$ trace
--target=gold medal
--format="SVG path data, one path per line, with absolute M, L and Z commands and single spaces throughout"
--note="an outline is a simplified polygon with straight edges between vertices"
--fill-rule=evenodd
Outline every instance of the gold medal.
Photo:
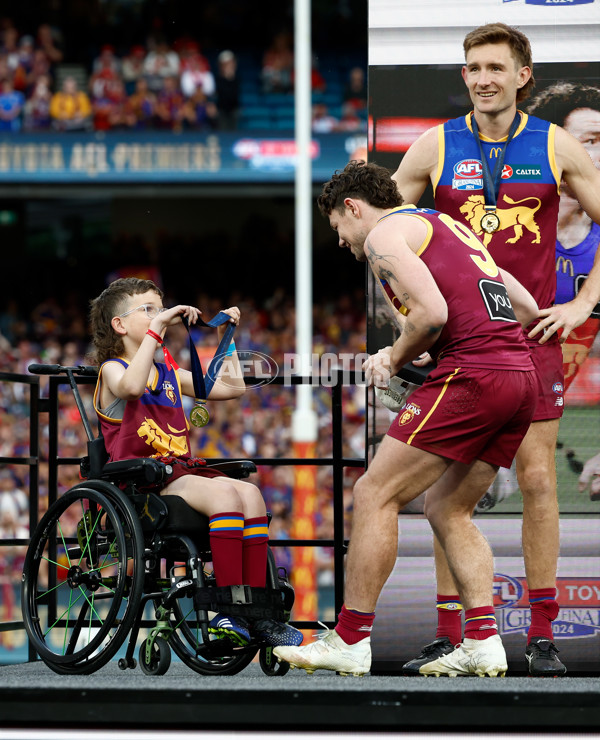
M 500 220 L 498 216 L 495 212 L 489 211 L 481 218 L 480 223 L 481 227 L 487 234 L 491 234 L 498 230 L 500 224 Z
M 190 413 L 190 420 L 193 426 L 202 427 L 208 424 L 209 420 L 209 414 L 208 410 L 205 405 L 197 402 L 197 403 L 192 409 Z

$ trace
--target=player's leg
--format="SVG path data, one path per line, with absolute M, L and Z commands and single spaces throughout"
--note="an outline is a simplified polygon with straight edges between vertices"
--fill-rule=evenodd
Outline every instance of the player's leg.
M 507 669 L 506 656 L 497 629 L 493 604 L 493 558 L 490 546 L 472 520 L 472 511 L 480 496 L 491 484 L 497 472 L 497 466 L 478 460 L 470 466 L 454 462 L 442 478 L 444 487 L 437 486 L 432 495 L 428 496 L 427 515 L 431 525 L 445 553 L 453 579 L 456 584 L 465 608 L 465 640 L 454 651 L 422 665 L 418 671 L 423 675 L 504 675 Z
M 387 435 L 383 440 L 367 472 L 357 482 L 354 488 L 352 528 L 346 566 L 345 602 L 335 629 L 318 642 L 297 648 L 276 648 L 275 652 L 278 658 L 311 672 L 317 669 L 325 669 L 361 675 L 369 671 L 371 662 L 370 633 L 374 619 L 374 610 L 381 591 L 396 562 L 398 535 L 398 514 L 400 509 L 441 476 L 449 464 L 448 460 L 408 445 Z
M 407 675 L 419 675 L 420 667 L 436 659 L 453 651 L 455 646 L 462 641 L 462 616 L 463 606 L 442 546 L 434 534 L 433 541 L 433 548 L 435 568 L 437 629 L 433 641 L 423 646 L 419 654 L 414 658 L 406 662 L 402 667 L 402 671 Z M 430 490 L 436 489 L 444 478 L 443 476 Z M 426 494 L 425 509 L 426 513 L 429 494 L 429 489 Z
M 522 531 L 523 551 L 531 611 L 531 622 L 528 634 L 527 655 L 531 675 L 562 675 L 567 671 L 557 656 L 557 651 L 552 641 L 552 622 L 558 614 L 559 608 L 556 598 L 556 577 L 559 548 L 559 514 L 556 487 L 555 451 L 559 425 L 559 419 L 533 422 L 517 454 L 517 475 L 523 498 L 523 526 Z

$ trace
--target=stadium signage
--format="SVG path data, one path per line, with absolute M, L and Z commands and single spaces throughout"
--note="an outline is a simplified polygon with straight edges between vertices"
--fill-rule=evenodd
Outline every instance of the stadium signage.
M 51 134 L 7 134 L 0 136 L 0 184 L 31 183 L 148 183 L 152 181 L 182 183 L 213 183 L 294 182 L 297 155 L 295 139 L 261 133 L 256 137 L 232 133 L 206 134 L 133 134 L 123 133 L 67 135 Z M 314 136 L 310 148 L 313 165 L 313 180 L 318 183 L 328 179 L 333 171 L 344 166 L 356 148 L 360 137 L 341 134 Z
M 557 619 L 553 623 L 553 631 L 555 635 L 567 638 L 587 637 L 600 632 L 600 579 L 591 577 L 558 577 L 557 582 L 557 599 L 560 609 Z M 501 634 L 520 633 L 527 633 L 531 619 L 525 578 L 496 573 L 494 577 L 494 603 Z

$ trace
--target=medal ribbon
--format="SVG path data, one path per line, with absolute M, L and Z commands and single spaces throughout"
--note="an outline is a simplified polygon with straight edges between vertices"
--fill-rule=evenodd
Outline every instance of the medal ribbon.
M 182 316 L 182 321 L 188 332 L 191 371 L 196 399 L 205 402 L 213 387 L 228 348 L 236 328 L 235 323 L 229 323 L 212 359 L 205 377 L 199 356 L 191 335 L 189 323 L 186 317 Z M 220 312 L 207 323 L 198 317 L 197 325 L 211 328 L 215 328 L 231 321 L 231 317 L 224 312 Z
M 493 174 L 491 172 L 482 146 L 477 123 L 473 112 L 471 119 L 473 134 L 478 145 L 481 158 L 485 207 L 486 211 L 495 211 L 499 191 L 505 156 L 508 145 L 512 139 L 521 120 L 519 113 L 517 111 L 510 128 L 507 139 L 497 158 Z

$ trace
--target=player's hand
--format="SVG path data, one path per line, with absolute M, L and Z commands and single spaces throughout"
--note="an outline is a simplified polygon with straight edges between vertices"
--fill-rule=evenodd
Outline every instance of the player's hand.
M 428 352 L 424 352 L 416 359 L 412 361 L 412 364 L 418 367 L 423 367 L 433 363 L 431 356 Z
M 559 341 L 564 343 L 572 330 L 586 321 L 589 316 L 588 312 L 582 308 L 580 304 L 575 300 L 563 304 L 555 305 L 546 309 L 541 309 L 539 313 L 540 321 L 528 335 L 529 338 L 534 338 L 540 335 L 539 344 L 544 344 L 556 333 L 562 329 Z
M 596 500 L 600 499 L 600 453 L 598 453 L 584 464 L 583 470 L 579 478 L 578 487 L 580 492 L 584 492 L 589 489 L 590 500 Z
M 366 382 L 368 387 L 373 386 L 384 389 L 388 387 L 392 376 L 392 368 L 391 357 L 392 347 L 388 346 L 371 356 L 363 363 L 362 368 L 365 373 Z

